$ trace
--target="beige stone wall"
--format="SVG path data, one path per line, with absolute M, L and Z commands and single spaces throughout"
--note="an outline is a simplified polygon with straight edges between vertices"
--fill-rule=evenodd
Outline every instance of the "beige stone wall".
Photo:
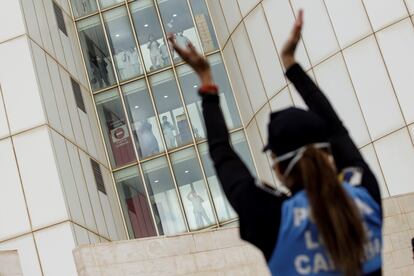
M 253 247 L 240 240 L 237 227 L 206 232 L 189 234 L 173 237 L 126 241 L 102 244 L 94 246 L 82 246 L 74 251 L 75 259 L 78 268 L 79 276 L 94 276 L 169 275 L 245 275 L 265 276 L 269 275 L 265 262 L 260 252 Z M 384 199 L 384 276 L 414 276 L 414 263 L 411 250 L 411 239 L 414 235 L 414 194 Z
M 11 251 L 0 251 L 0 276 L 23 276 L 19 259 L 18 251 L 17 250 L 13 250 Z
M 411 240 L 414 236 L 414 193 L 402 196 L 385 199 L 383 202 L 384 212 L 384 228 L 383 232 L 384 236 L 384 271 L 385 276 L 414 276 L 414 264 L 413 255 L 411 247 Z
M 261 275 L 269 275 L 264 261 L 259 251 L 246 243 L 240 240 L 237 227 L 194 234 L 188 234 L 174 237 L 127 241 L 103 244 L 95 246 L 82 246 L 74 251 L 75 260 L 78 268 L 79 276 L 101 276 L 164 275 Z

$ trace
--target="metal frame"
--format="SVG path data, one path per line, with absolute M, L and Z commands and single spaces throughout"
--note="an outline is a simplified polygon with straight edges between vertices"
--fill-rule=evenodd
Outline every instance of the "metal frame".
M 127 107 L 122 90 L 122 86 L 140 80 L 145 82 L 155 115 L 158 130 L 161 135 L 161 141 L 164 148 L 164 152 L 142 159 L 139 158 L 135 139 L 132 138 L 136 161 L 121 167 L 114 168 L 111 163 L 109 156 L 108 150 L 105 143 L 105 153 L 110 167 L 112 179 L 114 183 L 119 208 L 121 212 L 125 230 L 128 238 L 131 238 L 126 223 L 126 215 L 123 213 L 118 190 L 114 177 L 114 173 L 134 166 L 137 166 L 144 187 L 157 235 L 160 233 L 155 218 L 154 213 L 150 199 L 147 184 L 143 172 L 142 163 L 157 159 L 162 157 L 166 158 L 168 168 L 173 180 L 180 208 L 181 214 L 184 220 L 187 232 L 192 231 L 188 221 L 182 197 L 173 168 L 170 155 L 176 152 L 190 148 L 194 149 L 198 164 L 202 174 L 205 189 L 209 199 L 215 222 L 215 224 L 209 226 L 195 231 L 211 228 L 216 228 L 237 220 L 236 217 L 226 221 L 220 221 L 206 174 L 201 158 L 198 146 L 206 142 L 205 139 L 198 141 L 195 138 L 188 109 L 183 95 L 183 91 L 178 77 L 177 68 L 185 63 L 182 61 L 175 63 L 169 46 L 167 49 L 171 64 L 158 70 L 148 72 L 144 60 L 130 8 L 130 4 L 136 1 L 125 0 L 113 6 L 102 9 L 98 0 L 95 0 L 98 8 L 99 9 L 95 12 L 75 19 L 71 3 L 70 4 L 73 22 L 76 30 L 78 21 L 98 15 L 104 34 L 106 46 L 108 50 L 116 83 L 108 87 L 94 91 L 92 89 L 83 50 L 82 53 L 82 60 L 88 79 L 88 84 L 95 106 L 95 114 L 98 118 L 100 134 L 104 142 L 104 131 L 102 127 L 98 113 L 94 96 L 111 90 L 116 89 L 122 106 L 126 121 L 128 125 L 128 130 L 132 137 L 132 125 L 127 111 Z M 192 142 L 188 144 L 171 149 L 168 149 L 162 129 L 158 111 L 149 81 L 150 77 L 166 71 L 172 71 L 178 91 L 182 107 L 185 114 L 192 138 Z M 140 65 L 144 73 L 130 79 L 121 81 L 118 74 L 114 58 L 108 38 L 108 32 L 103 17 L 103 13 L 122 7 L 126 10 L 134 40 L 140 59 Z M 195 20 L 192 7 L 190 1 L 186 0 L 187 4 L 199 45 L 204 55 L 209 56 L 219 54 L 227 75 L 228 71 L 221 48 L 205 54 L 203 44 L 200 39 L 198 27 Z M 237 109 L 237 115 L 240 119 L 242 126 L 235 129 L 231 129 L 230 133 L 242 131 L 251 154 L 251 147 L 248 141 L 245 131 L 246 126 L 241 117 L 241 112 L 238 102 L 234 99 Z M 157 0 L 152 0 L 153 4 L 163 35 L 164 41 L 168 42 L 165 30 L 164 21 L 161 15 L 159 4 Z M 80 41 L 79 32 L 76 33 L 79 46 L 82 49 Z M 207 2 L 205 2 L 209 16 L 210 10 Z M 254 158 L 252 158 L 257 174 L 257 168 Z M 215 33 L 216 29 L 213 21 L 211 21 Z M 228 81 L 233 92 L 232 81 Z

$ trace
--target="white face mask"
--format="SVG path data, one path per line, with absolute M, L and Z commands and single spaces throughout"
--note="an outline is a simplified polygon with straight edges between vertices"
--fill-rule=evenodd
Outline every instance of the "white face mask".
M 287 168 L 283 175 L 284 180 L 287 177 L 295 165 L 302 157 L 308 146 L 312 146 L 318 149 L 330 149 L 330 143 L 316 143 L 314 144 L 307 145 L 295 150 L 287 153 L 279 157 L 273 159 L 272 168 L 273 168 L 279 163 L 287 160 L 291 158 L 293 159 L 289 163 Z M 292 194 L 288 191 L 279 187 L 271 187 L 267 185 L 260 181 L 255 180 L 255 184 L 256 186 L 269 193 L 276 196 L 279 196 L 283 194 L 289 196 Z
M 295 165 L 302 157 L 308 147 L 311 146 L 315 147 L 317 149 L 330 149 L 330 144 L 328 143 L 316 143 L 314 144 L 306 145 L 300 148 L 293 151 L 287 153 L 279 157 L 273 159 L 272 167 L 274 168 L 278 163 L 285 161 L 292 158 L 292 159 L 289 163 L 283 175 L 283 178 L 286 179 Z

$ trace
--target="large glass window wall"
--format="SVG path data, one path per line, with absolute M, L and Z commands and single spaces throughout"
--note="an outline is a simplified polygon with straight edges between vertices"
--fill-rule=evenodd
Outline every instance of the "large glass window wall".
M 227 200 L 217 178 L 209 155 L 200 97 L 197 92 L 200 84 L 198 78 L 188 65 L 182 62 L 166 42 L 167 33 L 172 33 L 183 47 L 191 41 L 200 52 L 205 54 L 210 62 L 214 78 L 220 88 L 220 103 L 229 130 L 233 149 L 240 154 L 252 173 L 256 173 L 238 110 L 206 4 L 204 0 L 141 0 L 129 1 L 107 0 L 70 0 L 79 35 L 83 56 L 95 102 L 102 133 L 112 168 L 126 227 L 131 238 L 141 238 L 158 235 L 169 235 L 208 228 L 232 225 L 238 218 Z
M 134 38 L 126 8 L 124 7 L 120 7 L 103 13 L 103 18 L 105 23 L 105 27 L 108 34 L 108 39 L 115 65 L 118 73 L 118 77 L 120 81 L 127 80 L 142 74 L 141 64 L 139 55 Z
M 171 63 L 169 47 L 166 42 L 153 0 L 143 0 L 141 1 L 136 1 L 130 4 L 130 8 L 140 49 L 142 53 L 147 72 L 158 70 L 170 65 Z
M 89 76 L 89 80 L 92 90 L 99 90 L 115 84 L 116 82 L 111 59 L 110 52 L 107 45 L 105 36 L 100 17 L 97 15 L 85 19 L 77 23 L 78 31 L 82 50 L 86 65 L 86 68 Z

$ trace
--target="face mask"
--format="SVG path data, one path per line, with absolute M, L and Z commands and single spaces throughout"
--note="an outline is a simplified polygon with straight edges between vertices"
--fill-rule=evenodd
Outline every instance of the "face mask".
M 283 178 L 287 178 L 293 168 L 296 164 L 302 157 L 308 147 L 311 146 L 315 147 L 317 149 L 330 149 L 330 144 L 328 143 L 317 143 L 313 144 L 307 145 L 293 151 L 287 153 L 281 156 L 274 159 L 272 165 L 273 169 L 278 163 L 291 159 L 283 175 Z
M 289 174 L 295 165 L 302 157 L 308 146 L 312 146 L 318 149 L 330 149 L 330 143 L 314 143 L 316 144 L 307 145 L 302 147 L 298 149 L 287 153 L 277 158 L 273 159 L 272 166 L 273 168 L 279 163 L 287 160 L 291 158 L 293 159 L 289 163 L 287 168 L 283 175 L 285 179 Z M 266 192 L 275 196 L 279 196 L 283 194 L 289 196 L 290 196 L 290 191 L 283 190 L 279 187 L 271 187 L 256 179 L 255 185 Z

